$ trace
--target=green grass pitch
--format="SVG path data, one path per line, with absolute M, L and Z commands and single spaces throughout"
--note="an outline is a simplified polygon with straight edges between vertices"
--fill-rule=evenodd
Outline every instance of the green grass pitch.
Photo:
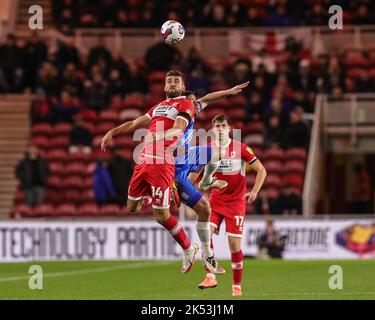
M 62 262 L 5 263 L 0 264 L 0 299 L 134 299 L 138 300 L 147 299 L 185 299 L 189 300 L 222 299 L 231 299 L 231 278 L 230 261 L 222 261 L 223 266 L 227 269 L 227 273 L 218 277 L 218 288 L 201 290 L 197 287 L 203 276 L 202 263 L 198 260 L 191 273 L 183 275 L 180 271 L 180 261 L 78 261 Z M 261 261 L 248 259 L 244 261 L 243 292 L 243 297 L 235 299 L 329 299 L 375 299 L 375 260 L 339 261 Z M 42 290 L 30 290 L 28 286 L 29 279 L 28 268 L 34 264 L 42 265 L 44 276 Z M 331 290 L 328 285 L 329 277 L 328 269 L 332 265 L 340 265 L 343 270 L 343 290 Z

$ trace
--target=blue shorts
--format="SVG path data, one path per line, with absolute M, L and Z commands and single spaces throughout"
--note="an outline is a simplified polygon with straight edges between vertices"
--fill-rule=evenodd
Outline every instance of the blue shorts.
M 198 146 L 190 148 L 188 153 L 185 157 L 185 164 L 175 164 L 175 180 L 177 184 L 177 187 L 181 201 L 190 207 L 193 208 L 197 202 L 201 199 L 202 195 L 195 187 L 190 181 L 188 177 L 190 172 L 194 172 L 198 170 L 204 166 L 211 160 L 212 154 L 212 147 L 208 146 Z

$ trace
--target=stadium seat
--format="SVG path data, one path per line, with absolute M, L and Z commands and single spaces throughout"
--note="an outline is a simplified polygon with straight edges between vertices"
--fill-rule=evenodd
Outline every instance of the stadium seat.
M 258 146 L 262 146 L 264 142 L 263 139 L 263 135 L 257 134 L 250 134 L 243 138 L 243 143 L 251 147 Z
M 57 136 L 60 135 L 69 135 L 70 132 L 72 128 L 72 125 L 68 123 L 59 123 L 53 127 L 53 134 Z
M 94 135 L 96 136 L 100 135 L 102 136 L 108 132 L 110 130 L 116 126 L 116 124 L 115 123 L 106 121 L 107 122 L 102 122 L 97 125 L 94 130 Z
M 99 210 L 99 215 L 102 216 L 115 216 L 120 215 L 121 211 L 119 205 L 113 204 L 105 204 L 107 205 L 103 205 Z
M 291 148 L 287 150 L 285 154 L 285 159 L 289 160 L 293 160 L 294 159 L 299 160 L 306 161 L 307 155 L 307 153 L 305 149 L 301 148 Z
M 142 142 L 140 141 L 134 141 L 132 135 L 125 135 L 121 136 L 115 137 L 114 141 L 114 145 L 123 148 L 133 148 L 138 144 Z
M 72 176 L 67 176 L 61 180 L 61 184 L 62 188 L 82 189 L 84 186 L 83 178 L 81 176 L 77 175 L 70 175 Z
M 77 207 L 72 204 L 63 204 L 56 206 L 56 207 L 52 215 L 61 217 L 64 216 L 72 216 L 76 215 L 77 211 Z
M 59 148 L 60 149 L 53 149 L 48 151 L 48 153 L 46 153 L 45 157 L 47 161 L 66 161 L 67 159 L 67 151 L 63 149 Z
M 117 111 L 113 110 L 105 110 L 100 113 L 98 121 L 103 122 L 107 121 L 110 122 L 117 122 L 119 119 L 119 115 Z
M 229 104 L 231 107 L 231 109 L 238 109 L 245 110 L 246 104 L 246 98 L 242 95 L 238 94 L 240 95 L 235 95 L 230 97 L 229 100 Z
M 133 108 L 129 108 L 124 110 L 119 114 L 119 118 L 121 121 L 125 121 L 132 120 L 138 117 L 142 116 L 143 113 L 138 109 Z
M 281 181 L 282 183 L 280 176 L 276 174 L 269 174 L 266 179 L 264 185 L 266 188 L 269 187 L 279 188 L 281 185 Z
M 274 173 L 278 174 L 282 173 L 283 169 L 283 166 L 281 161 L 277 160 L 267 160 L 269 161 L 265 161 L 263 164 L 266 169 L 268 174 L 274 174 Z
M 284 158 L 284 152 L 281 148 L 275 147 L 271 148 L 269 148 L 264 151 L 263 156 L 263 161 L 270 160 L 281 160 L 281 162 Z
M 80 161 L 78 162 L 90 163 L 93 159 L 92 160 L 92 156 L 91 152 L 90 154 L 85 153 L 82 151 L 77 151 L 79 152 L 69 153 L 67 156 L 67 161 L 69 162 L 73 162 Z
M 283 176 L 282 181 L 282 185 L 286 186 L 290 185 L 302 189 L 304 180 L 304 176 L 300 174 L 287 174 Z
M 82 196 L 82 192 L 79 190 L 78 190 L 69 189 L 64 191 L 64 198 L 67 204 L 68 203 L 79 204 L 83 202 Z
M 53 215 L 53 213 L 55 209 L 53 205 L 49 204 L 43 204 L 36 206 L 33 210 L 33 217 L 47 217 Z
M 32 208 L 24 204 L 20 204 L 18 205 L 17 205 L 12 209 L 11 216 L 15 218 L 28 217 L 32 217 Z
M 45 198 L 45 202 L 57 205 L 55 204 L 60 204 L 65 203 L 65 199 L 64 199 L 63 195 L 60 190 L 54 190 L 49 187 L 47 190 Z
M 52 174 L 55 175 L 61 176 L 64 172 L 65 171 L 65 167 L 63 163 L 59 161 L 48 162 L 48 166 Z
M 66 165 L 65 170 L 65 174 L 68 175 L 85 175 L 87 169 L 86 165 L 82 162 L 75 161 L 77 162 L 71 162 Z
M 259 121 L 252 121 L 248 123 L 245 126 L 244 132 L 247 134 L 263 134 L 264 126 L 263 122 Z
M 78 209 L 75 214 L 77 216 L 97 216 L 99 212 L 98 209 L 98 205 L 97 207 L 96 203 L 86 203 L 78 207 Z
M 82 203 L 91 203 L 95 202 L 95 195 L 93 189 L 92 191 L 92 186 L 88 187 L 90 188 L 86 188 L 81 191 L 80 196 L 81 194 Z
M 144 108 L 146 103 L 144 97 L 138 94 L 129 94 L 131 95 L 127 95 L 123 101 L 123 108 L 126 109 L 135 108 L 137 109 Z
M 59 176 L 55 175 L 50 175 L 48 179 L 48 188 L 59 189 L 62 185 L 62 180 Z
M 278 198 L 280 191 L 279 193 L 279 189 L 271 187 L 266 189 L 266 194 L 269 199 L 277 199 L 277 196 Z
M 50 136 L 53 130 L 52 126 L 48 123 L 39 123 L 32 126 L 32 136 L 37 135 L 39 135 Z
M 303 174 L 305 170 L 305 162 L 300 160 L 292 160 L 290 161 L 286 161 L 284 165 L 284 172 L 287 173 L 294 173 Z
M 50 139 L 48 146 L 52 146 L 56 148 L 62 148 L 67 149 L 69 145 L 69 136 L 67 135 L 61 135 L 59 136 L 55 136 Z
M 39 148 L 44 149 L 48 149 L 51 145 L 49 138 L 48 138 L 44 135 L 36 135 L 32 137 L 31 142 L 37 146 Z
M 19 204 L 23 204 L 25 203 L 25 199 L 24 192 L 22 190 L 18 190 L 15 195 L 14 200 L 14 204 L 19 205 Z

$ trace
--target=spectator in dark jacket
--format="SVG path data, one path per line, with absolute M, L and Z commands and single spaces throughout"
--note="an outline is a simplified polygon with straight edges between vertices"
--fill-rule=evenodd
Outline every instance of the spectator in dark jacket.
M 283 140 L 283 147 L 285 148 L 298 147 L 307 148 L 308 146 L 309 133 L 306 124 L 302 120 L 301 113 L 293 110 L 290 114 L 290 123 L 286 128 Z
M 150 71 L 157 70 L 166 71 L 170 69 L 174 65 L 179 65 L 182 59 L 182 55 L 180 51 L 174 47 L 167 44 L 163 42 L 160 42 L 149 48 L 146 53 L 145 57 L 149 70 Z
M 266 229 L 264 233 L 259 237 L 258 242 L 259 249 L 258 258 L 263 259 L 278 258 L 282 258 L 282 254 L 284 250 L 285 244 L 285 237 L 280 236 L 278 232 L 274 228 L 273 220 L 269 219 L 266 223 Z
M 38 90 L 37 88 L 36 94 L 34 99 L 31 103 L 30 110 L 30 117 L 32 124 L 34 124 L 42 122 L 46 122 L 50 123 L 52 120 L 53 116 L 52 105 L 50 99 L 47 98 L 45 93 L 44 90 L 39 88 Z
M 73 123 L 73 118 L 79 111 L 79 110 L 75 101 L 71 98 L 70 94 L 66 91 L 62 91 L 59 99 L 55 102 L 54 107 L 54 123 L 58 123 L 62 122 Z
M 280 147 L 282 140 L 283 133 L 280 127 L 280 119 L 276 116 L 272 116 L 269 120 L 265 128 L 264 133 L 264 148 L 268 148 L 272 146 L 276 146 Z
M 47 182 L 49 174 L 48 166 L 46 162 L 38 153 L 36 146 L 30 143 L 27 148 L 24 158 L 19 162 L 16 168 L 16 176 L 20 181 L 22 190 L 24 191 L 26 204 L 30 206 L 38 205 L 42 203 L 44 199 L 45 189 Z
M 102 75 L 98 72 L 96 72 L 93 77 L 93 80 L 86 80 L 84 86 L 84 100 L 87 106 L 91 109 L 95 111 L 99 112 L 107 108 L 109 104 L 110 100 L 110 89 L 107 82 L 103 79 Z
M 105 163 L 102 158 L 98 158 L 96 165 L 95 172 L 94 170 L 93 184 L 95 195 L 96 200 L 99 205 L 103 205 L 103 204 L 111 202 L 116 196 L 116 192 L 112 183 L 111 178 Z
M 302 214 L 302 200 L 300 195 L 296 193 L 294 187 L 289 185 L 284 185 L 281 189 L 278 197 L 276 201 L 277 202 L 277 206 L 275 214 L 289 215 Z
M 80 120 L 76 119 L 73 127 L 70 133 L 70 143 L 69 152 L 73 153 L 81 150 L 85 153 L 90 153 L 91 151 L 92 135 L 90 131 L 85 127 L 84 127 L 80 121 Z
M 109 161 L 108 168 L 114 187 L 117 193 L 117 202 L 122 205 L 126 204 L 128 189 L 129 182 L 133 173 L 132 163 L 133 162 L 123 157 L 121 150 L 115 147 L 114 152 L 114 157 Z

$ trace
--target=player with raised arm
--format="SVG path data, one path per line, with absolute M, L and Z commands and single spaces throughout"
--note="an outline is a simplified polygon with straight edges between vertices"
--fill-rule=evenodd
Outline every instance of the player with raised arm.
M 226 234 L 228 235 L 229 247 L 231 253 L 232 271 L 233 280 L 232 285 L 232 296 L 242 296 L 241 286 L 243 263 L 243 254 L 241 248 L 241 240 L 243 229 L 243 224 L 245 219 L 246 199 L 248 197 L 248 204 L 254 202 L 264 182 L 266 175 L 266 171 L 264 167 L 254 154 L 251 148 L 240 142 L 230 138 L 230 134 L 231 130 L 229 118 L 224 115 L 217 115 L 212 121 L 215 138 L 214 145 L 223 148 L 225 155 L 221 160 L 220 165 L 215 174 L 216 178 L 227 182 L 228 186 L 224 189 L 212 189 L 209 201 L 212 209 L 210 220 L 212 233 L 218 233 L 222 221 L 225 220 L 226 228 Z M 256 172 L 255 184 L 250 192 L 246 193 L 246 181 L 245 177 L 246 171 L 246 163 L 249 163 L 252 170 Z M 203 289 L 216 287 L 217 285 L 215 274 L 206 269 L 207 273 L 202 283 L 199 284 L 199 288 Z
M 129 211 L 136 212 L 144 205 L 145 201 L 151 197 L 153 215 L 157 222 L 166 228 L 171 235 L 183 249 L 182 272 L 186 273 L 190 271 L 194 263 L 195 257 L 199 248 L 196 243 L 192 244 L 180 222 L 170 212 L 171 193 L 175 170 L 173 153 L 176 143 L 194 117 L 195 109 L 191 102 L 180 94 L 185 88 L 183 75 L 181 72 L 172 70 L 166 74 L 165 83 L 165 91 L 167 99 L 154 106 L 144 115 L 110 130 L 102 139 L 101 149 L 105 150 L 112 142 L 113 136 L 130 133 L 149 124 L 148 133 L 144 140 L 144 145 L 137 162 L 130 182 L 128 196 L 127 207 Z
M 224 273 L 223 269 L 219 266 L 214 258 L 214 255 L 210 247 L 210 230 L 209 219 L 211 212 L 210 204 L 206 198 L 196 188 L 189 180 L 189 174 L 196 171 L 206 165 L 204 177 L 206 183 L 200 185 L 201 189 L 207 190 L 211 188 L 224 189 L 228 182 L 211 178 L 219 166 L 220 160 L 220 148 L 206 145 L 190 147 L 190 143 L 193 135 L 194 121 L 192 120 L 178 143 L 183 152 L 179 152 L 175 159 L 175 175 L 176 187 L 178 191 L 178 196 L 183 202 L 197 213 L 198 217 L 196 225 L 197 232 L 200 238 L 202 246 L 202 258 L 204 266 L 215 273 Z M 213 102 L 225 97 L 240 93 L 250 82 L 246 82 L 229 89 L 210 93 L 199 99 L 197 99 L 194 93 L 190 91 L 185 91 L 184 94 L 195 106 L 196 112 L 200 112 Z

